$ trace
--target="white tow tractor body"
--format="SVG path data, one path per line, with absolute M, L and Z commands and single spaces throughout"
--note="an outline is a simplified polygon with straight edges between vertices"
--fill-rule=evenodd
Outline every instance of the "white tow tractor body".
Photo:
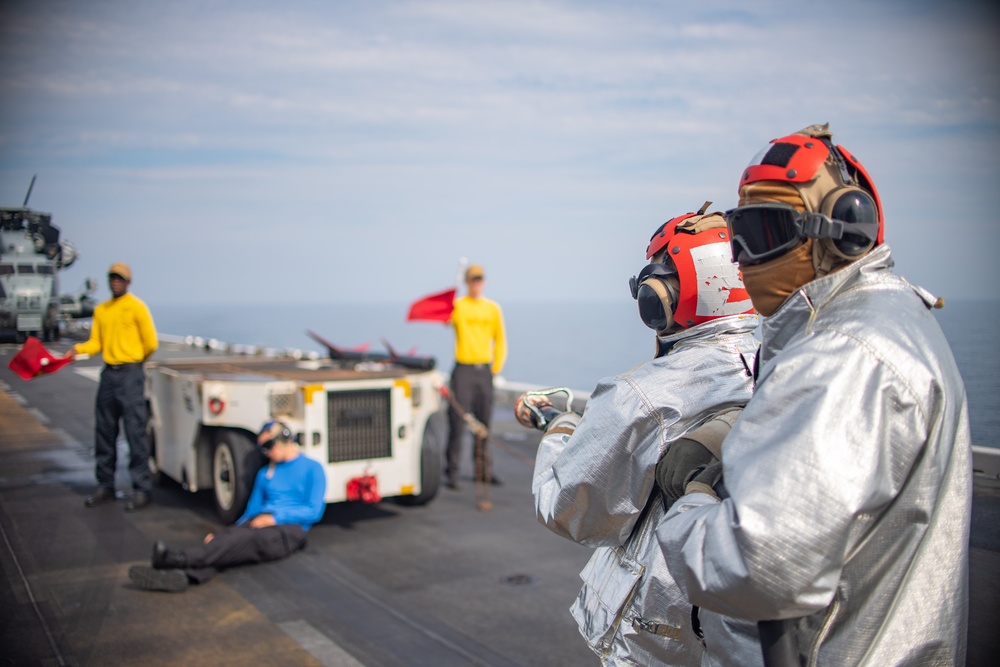
M 212 488 L 220 516 L 227 522 L 235 521 L 244 511 L 256 473 L 264 459 L 256 445 L 256 433 L 269 418 L 283 421 L 294 434 L 304 454 L 322 464 L 326 474 L 326 503 L 357 499 L 358 488 L 371 491 L 374 483 L 379 496 L 411 504 L 426 504 L 437 494 L 442 468 L 441 458 L 446 428 L 440 389 L 444 381 L 439 371 L 402 368 L 389 363 L 348 364 L 341 361 L 233 356 L 151 362 L 146 365 L 146 395 L 150 408 L 151 467 L 155 476 L 167 475 L 191 492 Z

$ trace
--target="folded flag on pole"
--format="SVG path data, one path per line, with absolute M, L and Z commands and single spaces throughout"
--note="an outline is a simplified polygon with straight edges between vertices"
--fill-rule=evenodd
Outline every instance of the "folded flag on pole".
M 411 304 L 407 317 L 407 321 L 447 322 L 450 318 L 453 310 L 456 291 L 455 287 L 450 289 L 424 297 Z
M 69 358 L 53 356 L 36 337 L 29 336 L 19 352 L 14 355 L 8 365 L 13 372 L 25 380 L 30 380 L 41 375 L 54 373 L 73 361 Z

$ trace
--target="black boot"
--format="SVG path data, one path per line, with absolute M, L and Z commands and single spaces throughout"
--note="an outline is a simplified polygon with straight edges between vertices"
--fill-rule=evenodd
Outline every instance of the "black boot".
M 96 489 L 94 493 L 85 498 L 85 506 L 88 508 L 115 501 L 116 500 L 115 491 L 113 488 L 101 486 Z
M 127 503 L 124 508 L 126 512 L 135 512 L 150 505 L 152 502 L 151 494 L 148 492 L 138 490 L 134 492 L 132 497 Z
M 186 556 L 182 553 L 177 551 L 168 549 L 163 541 L 155 541 L 153 549 L 151 561 L 153 569 L 185 569 L 187 566 Z

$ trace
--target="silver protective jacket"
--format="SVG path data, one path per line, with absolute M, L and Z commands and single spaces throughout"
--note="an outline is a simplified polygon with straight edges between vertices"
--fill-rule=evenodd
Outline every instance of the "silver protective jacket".
M 538 520 L 558 535 L 598 549 L 580 575 L 585 584 L 571 610 L 583 635 L 605 664 L 699 665 L 702 648 L 692 628 L 692 608 L 674 584 L 655 538 L 656 526 L 665 514 L 655 480 L 655 467 L 669 445 L 718 413 L 746 404 L 752 392 L 751 370 L 758 343 L 753 334 L 759 319 L 751 314 L 720 318 L 659 340 L 670 352 L 620 375 L 602 380 L 591 396 L 582 417 L 568 412 L 552 421 L 538 448 L 532 486 Z
M 891 273 L 891 250 L 883 245 L 853 265 L 809 283 L 792 295 L 763 323 L 759 375 L 754 396 L 723 443 L 722 456 L 728 498 L 719 502 L 705 494 L 689 494 L 675 503 L 657 532 L 671 571 L 693 603 L 731 616 L 754 620 L 788 619 L 804 665 L 964 665 L 968 600 L 967 573 L 971 495 L 970 445 L 964 387 L 949 346 L 931 310 L 932 296 Z

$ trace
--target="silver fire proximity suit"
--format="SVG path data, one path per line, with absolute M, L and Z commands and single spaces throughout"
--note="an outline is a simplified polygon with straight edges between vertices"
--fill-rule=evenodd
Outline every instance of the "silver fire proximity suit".
M 538 448 L 532 487 L 538 519 L 556 534 L 598 549 L 580 575 L 585 584 L 571 609 L 583 636 L 605 664 L 699 665 L 702 647 L 692 628 L 692 608 L 672 582 L 654 533 L 664 514 L 664 506 L 654 477 L 656 465 L 670 444 L 701 425 L 713 415 L 745 404 L 751 397 L 753 359 L 759 343 L 752 335 L 759 321 L 755 315 L 735 315 L 710 321 L 659 339 L 661 346 L 670 346 L 668 354 L 644 363 L 623 374 L 600 381 L 581 416 L 567 411 L 552 421 Z
M 948 344 L 930 309 L 933 297 L 890 272 L 893 262 L 886 244 L 849 266 L 804 285 L 763 322 L 760 370 L 754 396 L 723 443 L 722 457 L 727 498 L 720 502 L 706 494 L 688 494 L 675 503 L 656 533 L 671 572 L 692 603 L 730 616 L 756 620 L 793 619 L 793 633 L 804 665 L 965 665 L 968 590 L 967 573 L 971 498 L 970 447 L 965 390 Z

